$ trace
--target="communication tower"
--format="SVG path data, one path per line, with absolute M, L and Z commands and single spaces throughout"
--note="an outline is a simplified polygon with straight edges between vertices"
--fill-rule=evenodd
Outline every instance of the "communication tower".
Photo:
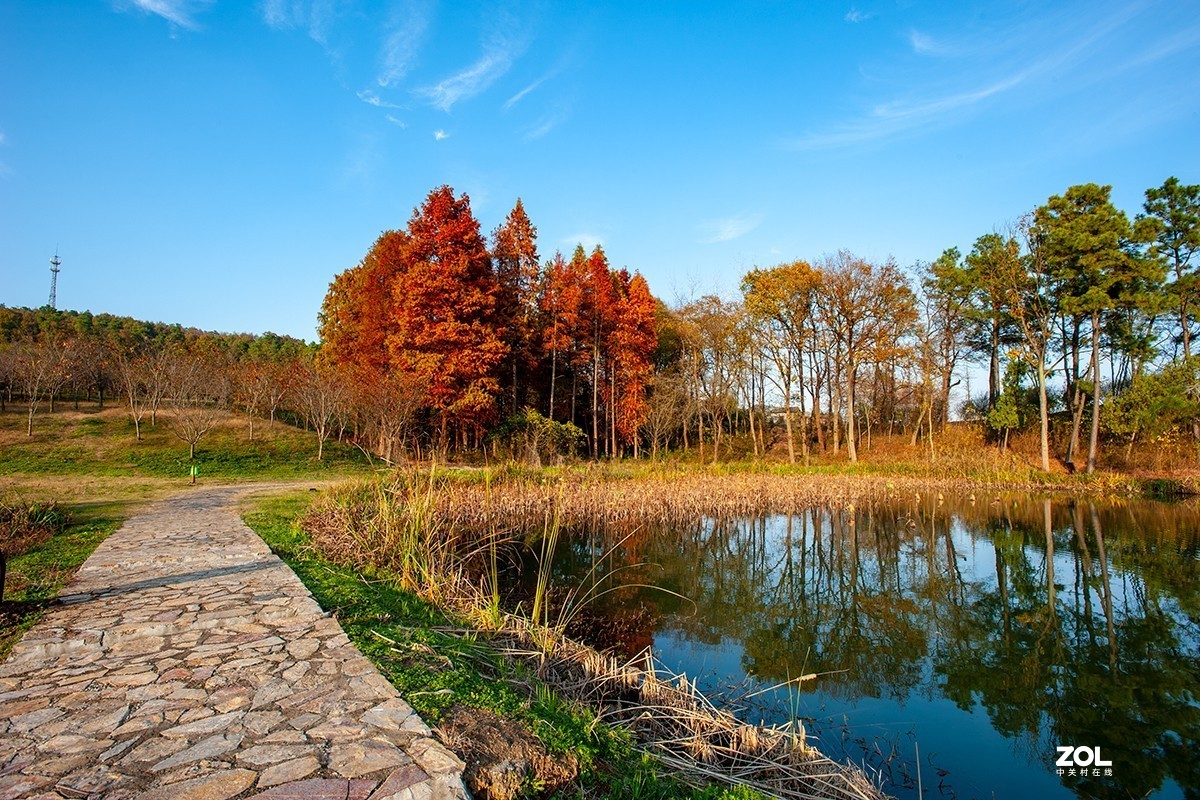
M 54 257 L 50 261 L 50 269 L 52 276 L 49 300 L 49 305 L 52 310 L 56 310 L 56 293 L 57 279 L 60 269 L 61 261 L 56 250 Z

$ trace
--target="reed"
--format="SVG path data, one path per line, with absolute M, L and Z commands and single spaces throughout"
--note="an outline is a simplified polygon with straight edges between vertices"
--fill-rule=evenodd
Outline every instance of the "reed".
M 303 522 L 314 544 L 330 560 L 359 568 L 369 566 L 394 576 L 401 585 L 489 634 L 492 645 L 511 660 L 527 664 L 543 681 L 564 696 L 597 710 L 602 720 L 629 730 L 642 749 L 670 768 L 696 778 L 746 786 L 770 796 L 798 800 L 874 800 L 885 796 L 863 771 L 829 760 L 809 745 L 798 719 L 781 728 L 743 724 L 731 710 L 717 708 L 686 676 L 670 674 L 646 652 L 638 660 L 623 662 L 566 636 L 567 626 L 578 611 L 605 593 L 607 557 L 647 520 L 710 513 L 715 502 L 724 513 L 740 513 L 777 500 L 780 487 L 788 487 L 787 502 L 811 503 L 844 495 L 819 493 L 812 483 L 787 481 L 776 476 L 739 476 L 740 491 L 753 490 L 748 499 L 730 500 L 729 476 L 692 476 L 653 492 L 636 480 L 610 486 L 585 479 L 544 482 L 528 475 L 508 475 L 497 484 L 488 475 L 463 481 L 409 470 L 375 482 L 357 482 L 337 488 L 315 503 Z M 551 610 L 552 562 L 563 525 L 582 521 L 628 522 L 636 526 L 601 557 L 583 585 L 567 591 L 556 612 Z M 528 614 L 501 611 L 498 572 L 504 553 L 520 545 L 526 530 L 541 530 L 536 539 L 538 575 Z M 872 490 L 893 491 L 884 482 Z
M 654 661 L 649 651 L 625 663 L 556 632 L 556 647 L 549 653 L 539 646 L 545 633 L 530 619 L 512 616 L 492 643 L 510 658 L 528 664 L 540 678 L 563 695 L 600 710 L 600 719 L 630 731 L 643 749 L 671 768 L 704 779 L 745 786 L 769 796 L 798 800 L 875 800 L 886 796 L 863 771 L 829 760 L 808 744 L 803 727 L 794 721 L 785 728 L 745 724 L 728 709 L 717 708 L 686 676 L 673 674 Z

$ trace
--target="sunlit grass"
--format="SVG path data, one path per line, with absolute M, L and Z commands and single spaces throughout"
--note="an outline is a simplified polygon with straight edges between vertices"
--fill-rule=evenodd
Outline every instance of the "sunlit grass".
M 520 796 L 625 800 L 631 798 L 697 800 L 754 800 L 761 796 L 751 791 L 714 786 L 697 789 L 670 776 L 661 763 L 636 753 L 628 733 L 598 721 L 594 712 L 557 694 L 527 670 L 497 654 L 462 621 L 403 586 L 404 578 L 383 566 L 342 564 L 321 555 L 298 523 L 310 506 L 311 495 L 292 492 L 248 501 L 243 518 L 298 575 L 323 609 L 334 613 L 345 632 L 427 721 L 436 724 L 456 708 L 483 709 L 526 726 L 556 760 L 576 764 L 577 775 L 569 785 L 546 786 L 529 779 Z
M 117 529 L 129 513 L 129 505 L 122 502 L 69 503 L 60 508 L 70 517 L 67 526 L 43 543 L 24 554 L 10 559 L 3 601 L 0 605 L 0 660 L 6 657 L 20 636 L 40 619 L 46 605 L 53 600 L 95 548 L 111 533 Z
M 23 413 L 13 405 L 0 416 L 0 475 L 85 475 L 93 477 L 160 479 L 188 479 L 190 465 L 187 446 L 172 433 L 168 424 L 169 411 L 161 411 L 156 426 L 144 420 L 142 441 L 135 439 L 133 423 L 121 408 L 110 406 L 101 412 L 91 408 L 39 414 L 35 420 L 33 436 L 25 436 Z M 316 435 L 279 422 L 257 421 L 254 441 L 249 440 L 246 418 L 231 414 L 199 443 L 195 460 L 200 480 L 282 479 L 318 476 L 344 477 L 369 471 L 369 462 L 356 447 L 334 441 L 326 443 L 324 460 L 316 460 Z

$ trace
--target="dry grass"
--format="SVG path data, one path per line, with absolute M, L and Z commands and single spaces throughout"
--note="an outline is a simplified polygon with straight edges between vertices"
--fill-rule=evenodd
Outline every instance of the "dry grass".
M 516 533 L 536 519 L 539 531 L 556 531 L 558 514 L 573 522 L 592 514 L 607 522 L 642 522 L 654 515 L 692 514 L 725 496 L 722 512 L 739 513 L 770 501 L 780 485 L 790 486 L 787 503 L 850 502 L 846 487 L 825 492 L 813 481 L 778 483 L 778 476 L 744 476 L 761 490 L 736 501 L 727 477 L 691 476 L 686 494 L 676 485 L 635 498 L 631 494 L 643 481 L 616 486 L 584 480 L 545 485 L 533 480 L 463 481 L 416 472 L 396 473 L 387 481 L 361 482 L 340 486 L 317 501 L 302 522 L 315 547 L 333 562 L 393 574 L 401 585 L 475 626 L 467 635 L 485 633 L 507 657 L 529 664 L 543 681 L 565 695 L 596 709 L 603 720 L 630 730 L 643 748 L 673 769 L 698 778 L 748 786 L 771 796 L 801 800 L 816 798 L 857 800 L 884 796 L 863 772 L 827 759 L 806 743 L 803 727 L 773 728 L 745 724 L 729 711 L 718 709 L 683 676 L 667 675 L 645 655 L 639 663 L 622 663 L 564 635 L 565 624 L 500 612 L 495 599 L 495 549 L 517 545 Z M 896 489 L 881 479 L 871 490 L 882 495 Z
M 524 662 L 534 669 L 539 679 L 570 698 L 600 710 L 601 720 L 630 730 L 643 748 L 669 767 L 701 778 L 750 787 L 769 796 L 799 800 L 872 800 L 886 796 L 861 770 L 832 761 L 807 744 L 803 727 L 797 722 L 785 728 L 745 724 L 729 711 L 715 707 L 686 676 L 671 674 L 653 661 L 649 651 L 625 663 L 555 632 L 555 647 L 549 652 L 542 646 L 547 630 L 526 618 L 508 615 L 491 641 L 510 658 Z

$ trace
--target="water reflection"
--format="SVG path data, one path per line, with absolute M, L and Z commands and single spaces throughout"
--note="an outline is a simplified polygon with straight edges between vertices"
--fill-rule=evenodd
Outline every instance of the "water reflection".
M 617 549 L 618 564 L 654 563 L 621 572 L 623 582 L 654 582 L 695 601 L 695 608 L 669 595 L 630 588 L 604 596 L 586 634 L 632 654 L 652 642 L 669 666 L 699 676 L 714 692 L 749 680 L 757 690 L 818 672 L 822 677 L 758 696 L 745 714 L 774 723 L 804 716 L 824 747 L 882 770 L 892 793 L 917 797 L 913 743 L 920 744 L 924 796 L 1200 797 L 1200 630 L 1200 524 L 1195 507 L 1149 503 L 1103 504 L 989 497 L 980 502 L 909 500 L 852 508 L 813 508 L 804 513 L 641 530 Z M 559 553 L 555 568 L 562 580 L 581 579 L 619 533 L 593 531 L 575 536 Z M 1111 775 L 1056 775 L 1057 745 L 1090 745 L 1112 762 Z

